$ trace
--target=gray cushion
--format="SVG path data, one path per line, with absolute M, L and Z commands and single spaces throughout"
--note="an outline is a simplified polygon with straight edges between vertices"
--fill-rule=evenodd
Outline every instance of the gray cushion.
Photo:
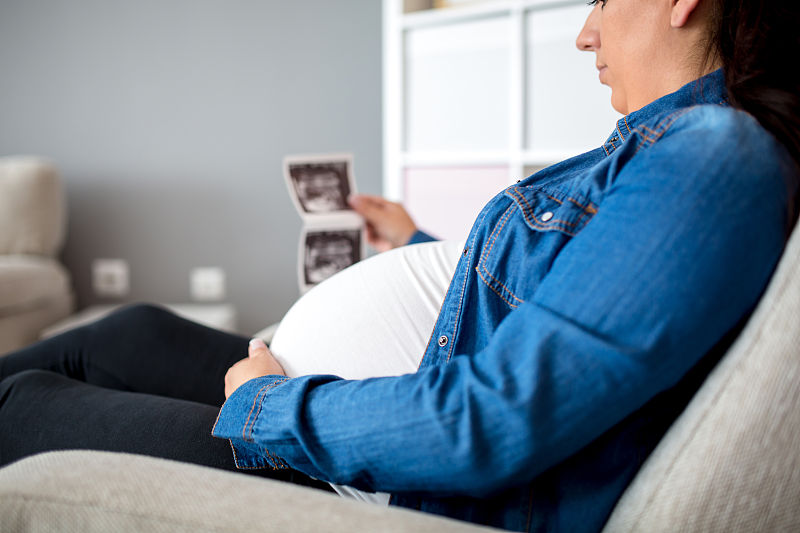
M 45 257 L 29 256 L 6 256 L 0 255 L 0 318 L 38 307 L 60 297 L 70 291 L 70 281 L 69 276 L 65 269 L 56 261 Z
M 68 316 L 73 307 L 73 294 L 66 291 L 59 296 L 45 302 L 41 302 L 41 305 L 18 312 L 12 315 L 0 317 L 0 357 L 35 341 L 39 338 L 40 332 L 46 327 Z
M 606 528 L 607 532 L 630 531 L 653 532 L 693 531 L 715 532 L 800 531 L 800 231 L 796 229 L 767 291 L 740 337 L 645 464 L 617 506 Z
M 351 533 L 361 531 L 440 533 L 499 531 L 410 511 L 358 502 L 321 491 L 274 481 L 154 458 L 104 452 L 73 452 L 49 453 L 29 458 L 0 470 L 0 514 L 3 532 L 14 533 L 64 532 L 68 533 L 189 532 L 310 532 Z

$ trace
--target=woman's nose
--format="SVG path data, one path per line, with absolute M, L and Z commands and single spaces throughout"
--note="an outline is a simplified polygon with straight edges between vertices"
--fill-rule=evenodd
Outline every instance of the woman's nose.
M 600 48 L 600 28 L 599 24 L 600 12 L 600 7 L 598 4 L 590 13 L 583 27 L 576 40 L 576 45 L 579 50 L 584 51 L 594 51 Z

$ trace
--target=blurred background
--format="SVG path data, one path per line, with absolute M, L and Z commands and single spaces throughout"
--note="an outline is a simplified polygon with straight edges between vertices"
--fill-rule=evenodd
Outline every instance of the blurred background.
M 247 335 L 280 319 L 297 297 L 297 248 L 301 222 L 286 192 L 281 161 L 288 154 L 352 152 L 359 191 L 404 201 L 423 229 L 446 239 L 467 235 L 470 219 L 487 199 L 504 187 L 546 165 L 602 144 L 618 119 L 608 103 L 609 93 L 597 83 L 593 54 L 580 54 L 573 42 L 589 10 L 583 2 L 524 0 L 447 1 L 419 0 L 138 0 L 0 0 L 0 156 L 36 155 L 49 159 L 60 174 L 68 207 L 66 239 L 59 257 L 71 277 L 77 310 L 102 304 L 144 301 L 205 306 L 225 305 L 235 313 L 234 329 Z
M 63 261 L 71 273 L 79 307 L 117 300 L 171 302 L 190 301 L 190 271 L 196 267 L 220 267 L 225 272 L 225 301 L 235 304 L 238 330 L 249 333 L 279 319 L 297 297 L 296 264 L 300 219 L 292 206 L 282 176 L 282 158 L 291 153 L 342 151 L 354 153 L 356 176 L 362 192 L 381 193 L 381 2 L 374 0 L 257 1 L 253 0 L 47 0 L 0 0 L 0 155 L 33 154 L 49 157 L 60 171 L 67 193 L 69 220 Z M 130 292 L 122 298 L 104 298 L 93 291 L 90 266 L 96 258 L 120 258 L 129 263 Z

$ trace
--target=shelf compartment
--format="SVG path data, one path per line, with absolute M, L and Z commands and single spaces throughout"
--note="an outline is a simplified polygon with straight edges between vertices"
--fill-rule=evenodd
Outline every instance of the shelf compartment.
M 465 239 L 476 217 L 485 204 L 508 185 L 509 166 L 454 166 L 452 167 L 418 167 L 406 168 L 404 172 L 404 204 L 419 227 L 441 239 L 458 240 Z
M 610 105 L 610 90 L 598 81 L 594 53 L 580 52 L 575 45 L 576 37 L 585 20 L 587 13 L 585 6 L 572 6 L 554 10 L 540 10 L 526 13 L 526 46 L 525 53 L 526 69 L 526 107 L 525 144 L 527 149 L 543 152 L 583 152 L 599 146 L 613 129 L 620 116 Z
M 443 151 L 439 152 L 407 152 L 402 154 L 401 161 L 404 166 L 482 166 L 503 165 L 508 163 L 510 156 L 509 152 L 502 151 L 492 152 L 488 152 L 466 151 L 462 152 L 454 151 Z
M 464 167 L 506 165 L 511 161 L 517 161 L 521 164 L 542 167 L 554 164 L 589 150 L 601 146 L 597 144 L 586 149 L 567 150 L 561 149 L 514 152 L 507 151 L 485 152 L 468 151 L 460 152 L 456 151 L 446 152 L 406 152 L 401 155 L 399 163 L 404 167 L 431 167 L 464 166 Z
M 455 26 L 422 28 L 407 33 L 404 41 L 405 109 L 404 148 L 409 151 L 462 151 L 507 149 L 509 144 L 509 119 L 511 24 L 509 19 L 500 17 L 468 22 Z
M 445 25 L 483 18 L 510 15 L 513 11 L 543 9 L 575 5 L 586 7 L 585 1 L 579 0 L 488 0 L 483 2 L 471 3 L 467 5 L 435 9 L 420 9 L 407 12 L 403 17 L 401 23 L 402 27 L 406 29 Z

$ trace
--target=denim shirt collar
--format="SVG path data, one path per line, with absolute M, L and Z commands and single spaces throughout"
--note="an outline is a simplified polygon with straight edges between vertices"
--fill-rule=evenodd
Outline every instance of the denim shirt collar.
M 721 68 L 685 85 L 678 90 L 654 101 L 640 109 L 629 114 L 618 120 L 615 128 L 608 137 L 603 146 L 607 155 L 611 155 L 630 135 L 632 131 L 654 117 L 664 112 L 702 104 L 728 105 L 724 74 Z

